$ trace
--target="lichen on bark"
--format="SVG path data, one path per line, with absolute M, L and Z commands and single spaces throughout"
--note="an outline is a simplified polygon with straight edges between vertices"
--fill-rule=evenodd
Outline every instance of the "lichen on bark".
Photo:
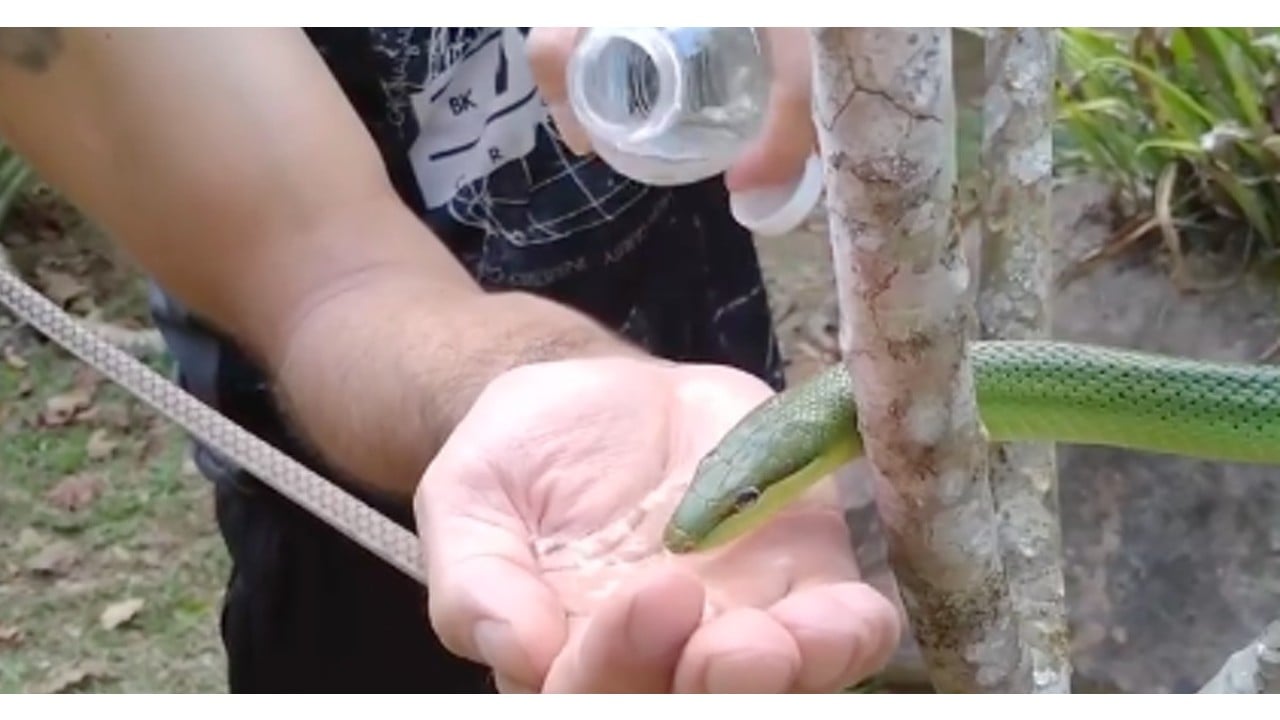
M 981 154 L 982 258 L 977 303 L 981 336 L 988 338 L 1024 340 L 1050 338 L 1052 254 L 1051 239 L 1052 138 L 1057 37 L 1055 28 L 986 28 L 985 35 L 985 87 Z M 1031 653 L 1037 692 L 1070 692 L 1071 673 L 1061 547 L 1055 448 L 1052 443 L 995 444 L 990 450 L 990 479 L 999 513 L 1003 559 L 1025 642 Z
M 1029 660 L 1021 642 L 999 550 L 994 500 L 987 479 L 987 444 L 978 418 L 967 344 L 977 329 L 967 266 L 953 219 L 956 171 L 950 33 L 946 28 L 893 29 L 821 28 L 814 30 L 815 106 L 820 146 L 826 167 L 827 206 L 841 318 L 840 349 L 852 376 L 865 452 L 876 477 L 876 503 L 884 525 L 890 560 L 914 632 L 936 688 L 943 692 L 1029 692 L 1032 686 Z

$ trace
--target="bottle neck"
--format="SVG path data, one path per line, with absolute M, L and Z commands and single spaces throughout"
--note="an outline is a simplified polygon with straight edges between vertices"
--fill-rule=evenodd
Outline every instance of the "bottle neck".
M 624 149 L 644 143 L 668 131 L 678 121 L 685 84 L 677 49 L 661 28 L 646 27 L 593 29 L 583 38 L 569 65 L 569 90 L 580 121 L 588 133 Z

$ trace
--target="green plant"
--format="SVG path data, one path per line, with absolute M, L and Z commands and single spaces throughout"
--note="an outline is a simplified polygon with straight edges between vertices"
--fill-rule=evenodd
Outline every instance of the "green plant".
M 1126 34 L 1083 28 L 1065 28 L 1060 32 L 1064 76 L 1058 91 L 1058 166 L 1066 171 L 1083 170 L 1100 176 L 1115 187 L 1119 204 L 1128 217 L 1111 244 L 1124 246 L 1158 231 L 1172 259 L 1175 282 L 1190 284 L 1182 261 L 1185 238 L 1238 248 L 1246 259 L 1256 251 L 1280 255 L 1280 36 L 1275 28 L 1142 28 Z
M 28 182 L 31 178 L 30 168 L 20 156 L 12 150 L 0 139 L 0 224 L 4 221 L 15 200 L 26 187 Z

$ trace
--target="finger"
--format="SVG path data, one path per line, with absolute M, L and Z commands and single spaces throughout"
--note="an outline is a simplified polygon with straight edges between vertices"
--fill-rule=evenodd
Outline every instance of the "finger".
M 797 676 L 796 689 L 802 692 L 825 693 L 838 692 L 864 679 L 887 664 L 899 641 L 901 629 L 898 613 L 888 599 L 864 583 L 850 582 L 809 588 L 788 596 L 774 605 L 769 612 L 790 634 L 799 649 L 802 662 Z
M 567 631 L 564 609 L 557 596 L 541 579 L 525 527 L 512 510 L 505 509 L 499 491 L 484 493 L 476 489 L 497 487 L 483 460 L 460 457 L 464 451 L 446 445 L 434 462 L 428 467 L 415 498 L 415 510 L 427 574 L 430 623 L 444 646 L 455 654 L 489 666 L 505 682 L 532 688 L 540 688 L 550 664 L 565 642 Z
M 707 555 L 698 564 L 709 585 L 730 597 L 751 598 L 753 604 L 766 606 L 804 588 L 860 580 L 860 573 L 849 537 L 849 529 L 832 482 L 828 480 L 811 489 L 789 507 L 781 511 L 767 522 L 720 550 Z M 767 568 L 768 572 L 741 572 L 743 567 Z
M 534 694 L 537 692 L 534 688 L 524 685 L 505 676 L 501 675 L 494 675 L 495 686 L 500 694 Z
M 807 30 L 791 28 L 768 28 L 766 38 L 772 76 L 768 107 L 759 138 L 743 152 L 726 174 L 725 181 L 729 190 L 735 191 L 786 184 L 799 176 L 807 159 L 814 151 L 817 143 L 812 114 L 812 64 Z
M 566 75 L 569 59 L 584 28 L 564 27 L 549 27 L 531 29 L 526 44 L 526 54 L 539 92 L 551 115 L 561 139 L 570 150 L 580 155 L 586 154 L 591 148 L 589 137 L 579 122 L 569 102 L 566 84 Z
M 685 693 L 753 693 L 766 694 L 787 692 L 793 685 L 801 666 L 801 654 L 790 633 L 770 614 L 762 610 L 744 607 L 731 610 L 702 627 L 689 642 L 676 672 L 675 691 Z
M 583 630 L 580 642 L 569 650 L 549 673 L 544 692 L 599 693 L 665 693 L 670 691 L 676 667 L 685 645 L 701 621 L 705 596 L 701 583 L 684 572 L 661 571 L 616 594 L 593 614 Z

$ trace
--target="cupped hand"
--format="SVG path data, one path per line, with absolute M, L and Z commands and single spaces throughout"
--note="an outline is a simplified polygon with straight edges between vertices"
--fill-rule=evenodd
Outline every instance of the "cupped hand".
M 424 474 L 414 502 L 428 575 L 431 624 L 450 651 L 492 667 L 500 690 L 550 692 L 834 692 L 869 675 L 886 663 L 899 638 L 899 618 L 889 601 L 860 580 L 832 483 L 824 483 L 769 525 L 714 554 L 675 557 L 666 553 L 659 542 L 662 528 L 700 458 L 732 425 L 771 391 L 753 376 L 722 366 L 676 365 L 645 359 L 611 358 L 542 363 L 512 370 L 490 384 Z
M 730 191 L 750 190 L 789 183 L 803 172 L 805 162 L 816 149 L 817 141 L 812 112 L 812 58 L 810 32 L 804 28 L 760 28 L 771 71 L 769 102 L 761 133 L 725 173 L 725 184 Z M 569 59 L 585 27 L 543 27 L 531 29 L 526 45 L 526 53 L 541 96 L 565 144 L 574 152 L 583 155 L 591 151 L 591 141 L 569 103 L 565 77 Z

